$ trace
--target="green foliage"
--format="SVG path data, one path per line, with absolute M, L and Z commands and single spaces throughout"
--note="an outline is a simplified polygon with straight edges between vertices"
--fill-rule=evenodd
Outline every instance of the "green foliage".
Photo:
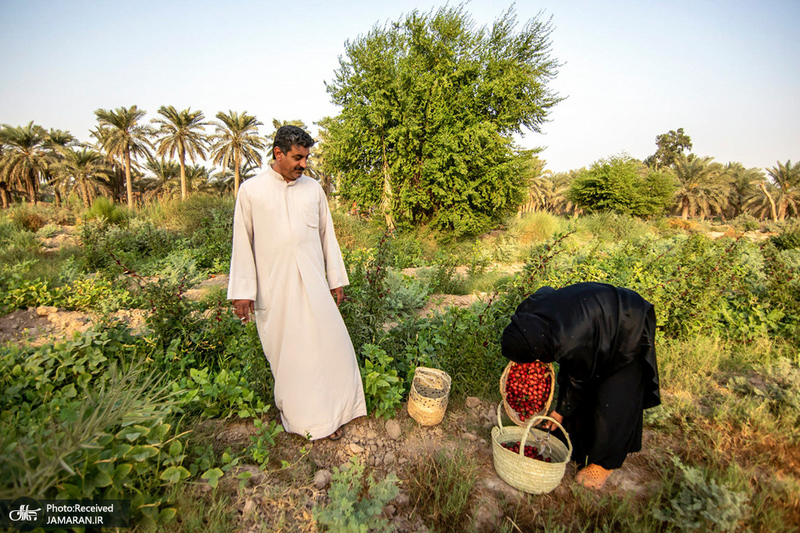
M 4 437 L 0 466 L 3 498 L 21 496 L 78 498 L 113 498 L 132 497 L 133 516 L 143 523 L 156 523 L 170 504 L 161 493 L 162 483 L 179 482 L 189 476 L 181 466 L 183 445 L 167 421 L 175 404 L 160 376 L 144 363 L 136 345 L 123 329 L 106 329 L 102 333 L 90 330 L 72 341 L 34 349 L 4 348 L 0 350 L 0 429 Z
M 347 300 L 339 307 L 357 354 L 364 344 L 373 343 L 380 337 L 383 325 L 390 317 L 390 311 L 387 295 L 386 278 L 388 274 L 389 257 L 389 236 L 385 233 L 373 251 L 360 250 L 353 252 L 345 251 L 343 255 L 348 269 L 349 286 L 347 290 Z
M 259 419 L 255 419 L 254 424 L 257 431 L 256 436 L 250 436 L 251 444 L 248 448 L 248 452 L 259 465 L 263 468 L 267 466 L 269 461 L 270 451 L 275 445 L 275 437 L 283 431 L 283 427 L 272 420 L 268 425 Z
M 34 233 L 46 225 L 44 218 L 37 212 L 26 205 L 28 204 L 22 204 L 24 205 L 14 207 L 11 211 L 10 218 L 18 228 Z
M 177 237 L 166 229 L 157 227 L 150 220 L 133 219 L 122 225 L 109 224 L 102 218 L 86 221 L 81 227 L 81 242 L 84 252 L 85 269 L 118 272 L 126 270 L 137 270 L 151 262 L 166 257 L 178 243 Z
M 411 313 L 415 310 L 424 306 L 428 299 L 428 288 L 420 281 L 417 278 L 393 271 L 389 271 L 386 281 L 387 293 L 387 304 L 389 308 L 389 312 L 394 316 Z
M 62 286 L 51 286 L 50 282 L 41 278 L 29 279 L 27 273 L 34 262 L 24 262 L 11 266 L 0 265 L 0 308 L 13 309 L 42 306 L 54 306 L 68 310 L 95 311 L 106 313 L 115 311 L 130 304 L 134 300 L 125 288 L 113 283 L 102 275 L 65 280 L 69 283 Z
M 800 368 L 784 356 L 776 361 L 764 366 L 757 379 L 748 379 L 742 376 L 736 376 L 729 379 L 727 386 L 730 390 L 742 395 L 756 398 L 774 417 L 784 419 L 786 427 L 796 428 L 800 420 Z
M 420 457 L 409 470 L 409 496 L 415 508 L 428 527 L 435 531 L 459 533 L 468 530 L 470 496 L 476 480 L 477 470 L 476 460 L 460 448 L 450 454 L 440 450 L 432 457 L 426 456 Z
M 45 239 L 55 237 L 61 233 L 61 227 L 55 224 L 49 223 L 39 229 L 36 233 L 37 237 L 43 238 Z
M 646 217 L 665 213 L 671 202 L 674 189 L 671 175 L 662 172 L 650 170 L 640 162 L 624 155 L 599 160 L 592 164 L 591 168 L 580 173 L 570 186 L 566 197 L 588 213 L 610 211 L 626 215 L 641 216 Z
M 772 242 L 779 251 L 795 249 L 794 250 L 800 249 L 800 222 L 787 225 L 780 234 L 770 238 Z
M 208 367 L 198 369 L 190 368 L 188 377 L 183 377 L 172 383 L 172 391 L 179 400 L 182 412 L 199 413 L 208 418 L 228 418 L 235 415 L 241 418 L 251 418 L 267 412 L 269 408 L 254 391 L 250 390 L 250 386 L 242 371 L 230 371 L 224 368 L 212 374 Z
M 107 198 L 103 196 L 98 196 L 92 203 L 91 208 L 85 212 L 84 217 L 85 221 L 96 220 L 100 222 L 104 225 L 119 225 L 123 224 L 129 219 L 130 215 L 128 211 L 119 205 L 112 202 Z
M 523 202 L 525 183 L 519 178 L 530 155 L 514 148 L 511 135 L 525 128 L 538 131 L 553 106 L 560 100 L 546 85 L 555 76 L 558 62 L 550 58 L 550 24 L 534 17 L 519 30 L 513 8 L 504 13 L 490 28 L 477 29 L 462 6 L 441 8 L 424 15 L 415 10 L 400 21 L 382 27 L 376 26 L 367 34 L 345 44 L 345 54 L 328 89 L 335 104 L 342 106 L 341 114 L 322 123 L 328 131 L 329 142 L 325 142 L 326 172 L 340 176 L 338 191 L 341 197 L 365 214 L 375 210 L 404 227 L 428 224 L 434 229 L 448 231 L 453 236 L 480 234 Z
M 733 491 L 726 486 L 717 484 L 715 480 L 708 481 L 700 469 L 685 465 L 675 456 L 672 461 L 681 473 L 679 489 L 669 502 L 667 507 L 652 510 L 657 519 L 670 523 L 681 530 L 697 530 L 708 531 L 710 527 L 720 531 L 735 531 L 750 511 L 748 497 L 745 493 Z
M 390 523 L 380 516 L 383 507 L 399 494 L 398 479 L 394 473 L 390 473 L 382 480 L 376 482 L 371 474 L 364 479 L 364 466 L 354 455 L 346 468 L 334 468 L 331 486 L 328 492 L 329 503 L 324 506 L 316 505 L 312 513 L 315 520 L 329 531 L 340 533 L 353 533 L 384 532 L 393 530 Z M 363 495 L 365 488 L 367 493 Z
M 41 246 L 34 233 L 28 230 L 23 229 L 14 223 L 0 220 L 0 264 L 5 265 L 7 264 L 12 265 L 19 262 L 36 259 L 41 256 L 40 250 Z
M 397 370 L 392 367 L 393 358 L 388 355 L 383 349 L 371 344 L 364 344 L 361 353 L 364 365 L 360 367 L 368 413 L 373 414 L 377 417 L 390 418 L 394 416 L 402 401 L 403 385 L 403 379 L 398 376 Z
M 199 194 L 192 196 L 183 202 L 172 204 L 169 209 L 167 215 L 172 217 L 169 222 L 176 225 L 180 233 L 187 239 L 186 248 L 190 250 L 200 268 L 210 269 L 215 272 L 227 272 L 230 266 L 233 226 L 233 215 L 235 200 L 231 195 L 221 198 L 213 196 Z
M 536 212 L 524 214 L 520 217 L 514 217 L 509 223 L 509 227 L 508 232 L 510 236 L 521 244 L 526 245 L 543 242 L 564 229 L 564 220 L 554 215 L 544 211 L 534 211 Z
M 685 134 L 683 128 L 678 128 L 677 131 L 671 130 L 667 133 L 658 135 L 656 138 L 657 152 L 653 155 L 648 157 L 644 162 L 649 166 L 656 168 L 672 166 L 677 158 L 685 151 L 691 152 L 692 146 L 691 138 Z

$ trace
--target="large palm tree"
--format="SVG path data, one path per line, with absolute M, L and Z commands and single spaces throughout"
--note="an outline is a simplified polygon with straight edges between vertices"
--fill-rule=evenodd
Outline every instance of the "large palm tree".
M 84 147 L 80 150 L 68 147 L 60 149 L 63 158 L 53 166 L 57 188 L 59 184 L 63 190 L 71 185 L 77 188 L 86 208 L 90 207 L 93 200 L 100 194 L 111 194 L 112 189 L 111 185 L 112 169 L 104 156 L 97 151 Z
M 785 220 L 788 215 L 800 216 L 800 162 L 793 165 L 788 159 L 785 165 L 777 161 L 777 166 L 766 170 L 771 180 L 759 183 L 760 194 L 755 194 L 746 204 L 755 211 L 763 215 L 768 211 L 773 221 Z
M 172 106 L 163 106 L 157 111 L 163 118 L 152 119 L 154 123 L 159 125 L 156 155 L 172 157 L 177 154 L 181 172 L 181 197 L 185 200 L 188 196 L 188 190 L 186 180 L 186 166 L 185 162 L 187 155 L 194 164 L 197 156 L 205 160 L 205 151 L 208 145 L 208 141 L 204 133 L 207 123 L 203 121 L 204 117 L 202 111 L 193 111 L 189 108 L 179 111 Z
M 711 157 L 697 157 L 692 154 L 688 156 L 681 154 L 676 158 L 673 169 L 678 182 L 678 188 L 675 193 L 676 207 L 683 219 L 700 214 L 703 218 L 721 212 L 728 206 L 728 196 L 730 188 L 730 181 L 723 171 L 722 165 L 713 161 Z
M 0 130 L 0 142 L 3 146 L 3 155 L 0 161 L 0 181 L 4 181 L 6 190 L 15 184 L 26 193 L 30 202 L 34 204 L 37 202 L 37 194 L 40 182 L 44 181 L 51 158 L 51 154 L 48 145 L 48 136 L 46 131 L 41 127 L 31 122 L 26 126 L 13 127 L 5 123 Z
M 266 148 L 266 141 L 258 135 L 258 126 L 263 125 L 254 116 L 250 116 L 246 112 L 240 113 L 230 111 L 226 114 L 222 112 L 217 113 L 216 131 L 212 148 L 213 163 L 227 169 L 233 167 L 234 171 L 234 196 L 238 195 L 238 189 L 241 182 L 241 169 L 244 163 L 257 167 L 261 165 L 262 159 L 260 151 Z
M 744 212 L 746 201 L 753 196 L 758 187 L 758 183 L 763 181 L 763 174 L 761 170 L 756 168 L 745 168 L 740 162 L 731 162 L 726 165 L 724 171 L 729 178 L 731 187 L 730 192 L 730 196 L 728 201 L 729 205 L 730 218 L 735 218 Z
M 99 126 L 92 134 L 97 138 L 100 145 L 110 157 L 122 159 L 124 165 L 128 206 L 131 210 L 134 206 L 131 173 L 131 158 L 149 154 L 149 148 L 153 148 L 149 138 L 153 131 L 146 125 L 138 124 L 147 112 L 140 110 L 135 105 L 129 108 L 120 107 L 114 110 L 99 109 L 95 111 Z

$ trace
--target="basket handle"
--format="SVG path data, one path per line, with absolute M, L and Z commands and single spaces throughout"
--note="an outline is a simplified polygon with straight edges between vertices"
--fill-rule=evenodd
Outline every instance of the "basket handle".
M 570 438 L 568 434 L 560 423 L 551 417 L 540 415 L 531 418 L 527 425 L 520 444 L 520 456 L 524 456 L 524 449 L 527 438 L 533 425 L 539 421 L 546 420 L 553 422 L 559 427 L 565 436 L 567 441 L 569 454 L 568 457 L 571 457 L 573 448 Z

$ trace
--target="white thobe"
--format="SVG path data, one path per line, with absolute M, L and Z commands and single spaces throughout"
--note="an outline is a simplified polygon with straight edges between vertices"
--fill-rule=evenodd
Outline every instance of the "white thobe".
M 327 436 L 352 419 L 367 414 L 360 373 L 351 340 L 330 290 L 348 284 L 347 274 L 335 234 L 324 191 L 316 181 L 306 176 L 289 183 L 269 166 L 265 172 L 244 182 L 239 189 L 234 215 L 233 246 L 227 299 L 247 299 L 255 301 L 255 318 L 260 339 L 274 378 L 274 398 L 285 430 L 315 439 Z

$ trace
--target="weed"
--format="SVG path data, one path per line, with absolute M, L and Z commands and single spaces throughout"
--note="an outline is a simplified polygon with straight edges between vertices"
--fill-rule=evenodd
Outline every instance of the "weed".
M 332 532 L 343 533 L 362 533 L 391 531 L 392 527 L 386 519 L 380 516 L 384 506 L 399 494 L 398 479 L 394 473 L 388 474 L 385 479 L 376 482 L 371 474 L 364 479 L 364 465 L 353 455 L 346 468 L 334 468 L 331 486 L 328 492 L 329 502 L 326 506 L 316 505 L 312 514 L 317 523 Z
M 469 506 L 473 487 L 476 481 L 477 467 L 476 461 L 461 449 L 457 450 L 449 455 L 443 451 L 439 451 L 432 457 L 421 457 L 409 470 L 408 490 L 411 502 L 428 527 L 437 531 L 459 533 L 468 530 Z

